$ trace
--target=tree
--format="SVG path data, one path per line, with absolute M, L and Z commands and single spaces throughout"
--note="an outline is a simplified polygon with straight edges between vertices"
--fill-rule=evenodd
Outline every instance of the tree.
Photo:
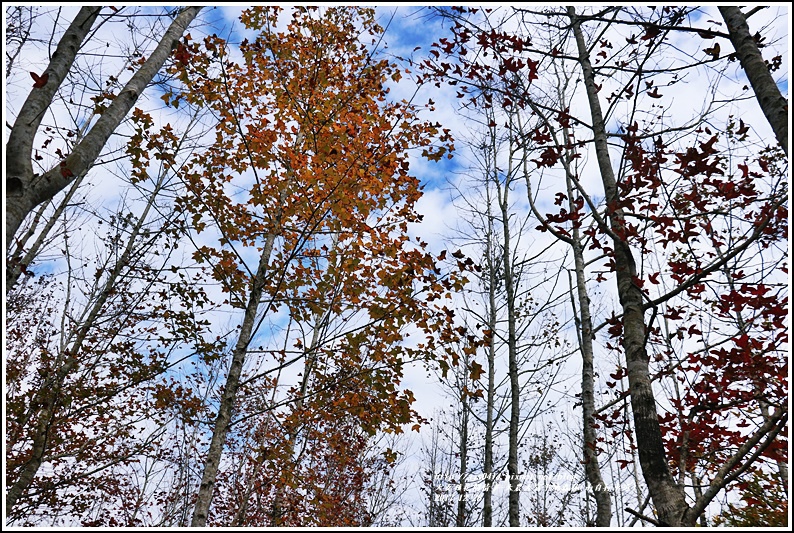
M 6 203 L 10 208 L 6 250 L 6 511 L 11 526 L 368 526 L 385 523 L 382 511 L 399 497 L 390 491 L 398 455 L 380 439 L 398 434 L 406 442 L 426 426 L 433 432 L 422 470 L 427 509 L 401 516 L 435 525 L 553 524 L 674 526 L 784 523 L 788 484 L 788 211 L 787 102 L 774 83 L 788 74 L 770 10 L 762 8 L 663 7 L 436 9 L 451 26 L 417 63 L 389 55 L 376 10 L 353 8 L 252 8 L 243 12 L 246 39 L 241 44 L 189 25 L 200 9 L 11 7 L 7 8 L 6 59 L 9 124 Z M 431 245 L 418 238 L 422 189 L 437 184 L 415 178 L 414 156 L 443 163 L 465 221 L 455 237 Z M 455 167 L 451 130 L 420 118 L 441 105 L 396 101 L 389 89 L 403 90 L 404 65 L 419 66 L 418 92 L 446 82 L 457 93 L 469 168 Z M 403 384 L 423 365 L 453 404 L 429 422 L 422 417 L 425 405 Z
M 61 37 L 44 72 L 30 72 L 34 80 L 33 87 L 14 120 L 6 145 L 6 253 L 14 244 L 14 239 L 25 218 L 39 205 L 49 200 L 91 169 L 108 140 L 165 63 L 177 41 L 200 11 L 202 7 L 189 7 L 177 11 L 173 20 L 148 58 L 141 57 L 133 75 L 117 94 L 103 89 L 94 102 L 111 101 L 93 110 L 100 117 L 91 128 L 75 142 L 69 142 L 55 152 L 58 162 L 40 175 L 33 170 L 38 166 L 34 146 L 43 119 L 61 90 L 68 93 L 69 87 L 65 85 L 82 46 L 86 43 L 97 20 L 107 21 L 119 16 L 117 8 L 111 8 L 112 14 L 102 14 L 102 7 L 82 7 L 70 25 Z M 10 264 L 11 269 L 23 266 Z M 68 132 L 63 131 L 63 138 L 67 138 Z M 45 141 L 44 148 L 50 143 Z
M 771 64 L 764 60 L 759 49 L 762 38 L 757 34 L 758 38 L 751 36 L 745 15 L 738 6 L 721 6 L 719 10 L 726 24 L 731 42 L 739 59 L 740 63 L 752 86 L 759 104 L 766 118 L 773 130 L 781 148 L 788 156 L 788 119 L 787 114 L 788 102 L 782 95 L 770 72 L 779 69 L 780 56 L 776 56 Z
M 542 16 L 552 30 L 560 32 L 550 50 L 534 47 L 528 33 L 514 33 L 488 27 L 487 9 L 484 26 L 455 24 L 451 39 L 440 39 L 430 54 L 455 58 L 455 63 L 427 61 L 428 70 L 460 87 L 459 97 L 469 96 L 474 105 L 525 108 L 534 105 L 555 114 L 557 123 L 589 127 L 605 198 L 603 206 L 593 201 L 593 194 L 577 179 L 576 189 L 598 222 L 592 245 L 607 253 L 609 269 L 616 275 L 620 314 L 609 320 L 609 334 L 620 341 L 627 363 L 614 379 L 628 379 L 640 464 L 660 520 L 649 521 L 664 524 L 694 524 L 709 502 L 751 466 L 761 454 L 776 455 L 784 440 L 786 409 L 780 399 L 785 382 L 785 360 L 779 356 L 787 338 L 780 322 L 771 319 L 768 332 L 726 334 L 721 341 L 735 344 L 737 351 L 719 350 L 709 341 L 705 353 L 726 354 L 725 359 L 690 353 L 686 364 L 677 363 L 658 375 L 649 370 L 656 357 L 669 357 L 669 352 L 651 357 L 648 342 L 658 334 L 652 323 L 663 304 L 669 317 L 680 317 L 671 302 L 680 296 L 696 302 L 707 287 L 720 294 L 718 272 L 753 246 L 765 251 L 785 233 L 781 225 L 787 191 L 779 169 L 769 164 L 780 159 L 771 148 L 745 154 L 759 164 L 752 184 L 747 162 L 736 165 L 742 176 L 736 189 L 719 177 L 731 172 L 716 145 L 721 137 L 700 124 L 716 110 L 707 108 L 698 121 L 671 127 L 658 126 L 652 106 L 642 109 L 642 100 L 664 98 L 652 77 L 677 68 L 697 68 L 698 64 L 650 66 L 667 35 L 688 15 L 688 10 L 668 8 L 635 14 L 614 7 L 583 16 L 571 8 L 566 12 L 519 10 L 519 14 Z M 697 460 L 711 465 L 706 491 L 693 487 L 693 506 L 686 503 L 684 494 L 685 468 L 679 470 L 675 481 L 669 467 L 680 463 L 664 437 L 652 381 L 668 376 L 685 382 L 704 365 L 710 366 L 725 384 L 731 374 L 738 386 L 728 393 L 721 389 L 708 404 L 712 425 L 701 421 L 698 431 L 711 427 L 714 438 L 727 444 L 725 455 L 711 463 L 707 455 L 696 453 Z M 541 60 L 547 64 L 556 60 L 574 60 L 581 69 L 590 118 L 578 118 L 572 110 L 551 107 L 521 89 L 520 80 L 538 80 Z M 734 410 L 760 393 L 751 377 L 761 364 L 761 374 L 771 378 L 762 395 L 774 399 L 775 408 L 739 441 L 726 419 L 717 424 L 715 414 L 742 417 L 751 428 L 748 413 Z M 564 154 L 536 128 L 526 138 L 536 135 L 537 167 L 555 168 Z M 713 376 L 695 384 L 683 410 L 691 418 L 700 418 L 703 396 Z M 769 292 L 762 278 L 777 276 L 782 266 L 776 255 L 768 268 L 744 286 L 744 291 Z M 644 33 L 626 37 L 626 44 L 613 51 L 615 38 L 607 32 L 616 25 L 636 25 L 640 19 Z M 632 103 L 617 135 L 607 131 L 608 117 L 623 98 Z M 779 292 L 762 305 L 765 317 L 780 316 L 787 302 Z M 658 285 L 661 272 L 668 273 L 678 285 L 650 296 L 649 285 Z M 665 251 L 661 269 L 653 271 L 645 259 L 652 249 Z M 506 80 L 498 94 L 484 97 L 481 90 L 497 78 Z M 606 82 L 618 88 L 605 98 L 609 104 L 604 114 L 599 93 Z M 600 22 L 598 38 L 587 39 L 583 28 L 590 22 Z M 621 165 L 614 166 L 609 142 L 619 141 Z M 665 436 L 687 438 L 687 430 L 664 426 Z M 722 310 L 744 297 L 737 292 L 724 295 Z M 727 139 L 746 140 L 733 136 L 737 125 L 727 124 Z M 568 221 L 579 214 L 562 211 L 557 221 Z M 762 345 L 774 355 L 766 358 L 754 354 Z M 740 228 L 729 223 L 729 219 L 749 221 Z M 698 325 L 692 324 L 683 330 L 698 335 Z M 667 142 L 677 142 L 684 147 L 670 150 Z M 748 133 L 745 124 L 738 124 L 741 137 Z M 673 396 L 674 411 L 684 406 Z M 676 156 L 675 166 L 665 165 L 669 157 Z M 553 17 L 561 15 L 568 20 L 556 24 Z M 739 355 L 750 346 L 753 355 Z M 645 320 L 646 312 L 653 312 L 648 324 Z M 642 127 L 634 117 L 643 116 Z M 770 333 L 775 340 L 764 344 Z M 741 270 L 730 274 L 745 277 Z M 565 46 L 573 39 L 573 50 Z M 577 148 L 590 144 L 579 141 Z
M 132 500 L 137 487 L 129 475 L 143 458 L 158 461 L 167 449 L 162 444 L 166 426 L 181 412 L 195 412 L 200 404 L 190 390 L 177 386 L 170 372 L 198 351 L 209 358 L 219 346 L 205 337 L 208 323 L 196 315 L 208 302 L 206 294 L 187 280 L 174 277 L 168 266 L 175 248 L 174 218 L 155 216 L 161 192 L 170 180 L 165 171 L 153 183 L 142 212 L 136 217 L 125 201 L 106 219 L 108 230 L 102 241 L 105 247 L 92 250 L 95 256 L 85 258 L 78 235 L 67 231 L 61 243 L 68 269 L 64 289 L 49 276 L 28 276 L 9 293 L 7 345 L 8 358 L 7 485 L 6 505 L 11 522 L 34 523 L 39 516 L 62 515 L 65 522 L 76 521 L 86 524 L 139 524 Z M 119 513 L 105 511 L 92 519 L 97 502 L 104 502 Z M 152 251 L 167 250 L 156 263 Z M 172 137 L 173 147 L 178 152 L 179 140 Z M 64 216 L 56 210 L 56 220 Z
M 627 225 L 621 204 L 626 205 L 614 176 L 607 147 L 605 123 L 600 110 L 592 69 L 578 18 L 571 7 L 568 11 L 574 30 L 594 127 L 595 145 L 607 203 L 613 206 L 609 215 L 614 245 L 613 251 L 619 292 L 623 309 L 622 336 L 626 356 L 633 414 L 642 470 L 662 524 L 693 524 L 713 496 L 726 485 L 729 470 L 741 465 L 739 470 L 746 469 L 753 461 L 752 449 L 758 444 L 758 454 L 771 444 L 781 430 L 786 419 L 785 408 L 781 406 L 773 418 L 769 420 L 729 457 L 713 478 L 708 491 L 700 496 L 692 508 L 686 504 L 679 486 L 670 475 L 647 362 L 649 358 L 646 351 L 646 326 L 643 315 L 645 310 L 670 299 L 671 292 L 644 305 L 641 284 L 636 282 L 637 276 L 636 262 L 626 241 L 632 231 Z M 681 265 L 681 260 L 671 259 L 670 263 L 681 284 L 677 290 L 688 287 L 697 288 L 707 275 L 724 265 L 728 257 L 737 256 L 746 246 L 762 237 L 758 229 L 751 231 L 730 254 L 722 254 L 707 267 L 691 266 L 679 274 L 674 268 Z M 722 174 L 722 170 L 707 166 L 705 158 L 715 153 L 711 148 L 716 138 L 700 145 L 701 153 L 691 151 L 678 155 L 683 174 L 694 177 L 702 173 L 708 185 L 713 172 Z M 639 158 L 630 152 L 636 141 L 631 136 L 636 130 L 630 127 L 628 136 L 629 156 L 636 177 L 649 175 L 643 167 L 654 160 Z M 763 207 L 757 223 L 765 227 L 778 216 L 777 210 L 783 200 L 773 200 Z M 746 191 L 749 198 L 757 195 L 756 191 Z M 689 205 L 682 205 L 683 210 L 690 211 Z M 692 404 L 690 412 L 695 412 L 697 406 Z M 690 166 L 690 161 L 698 166 Z M 750 460 L 742 464 L 746 457 Z
M 195 258 L 210 263 L 232 306 L 244 309 L 216 415 L 192 521 L 193 526 L 207 525 L 214 489 L 236 411 L 244 413 L 245 389 L 267 381 L 266 375 L 301 360 L 305 361 L 305 386 L 327 377 L 339 388 L 358 379 L 348 364 L 363 374 L 362 390 L 351 394 L 351 408 L 368 405 L 357 422 L 364 431 L 395 430 L 417 418 L 409 408 L 413 395 L 396 387 L 406 361 L 436 357 L 436 339 L 446 343 L 456 335 L 450 310 L 434 301 L 461 284 L 463 279 L 443 279 L 424 243 L 409 244 L 406 225 L 419 219 L 413 208 L 420 195 L 417 179 L 408 174 L 407 150 L 418 146 L 428 158 L 439 158 L 452 146 L 430 146 L 438 127 L 416 120 L 416 108 L 406 102 L 384 104 L 387 81 L 398 82 L 401 74 L 388 60 L 377 60 L 358 36 L 381 34 L 370 9 L 294 9 L 287 33 L 275 33 L 280 8 L 246 10 L 241 20 L 260 35 L 239 45 L 244 61 L 240 65 L 228 60 L 225 41 L 208 36 L 203 49 L 186 38 L 176 50 L 176 71 L 186 90 L 165 96 L 174 106 L 181 100 L 208 107 L 219 117 L 214 144 L 182 170 L 190 195 L 178 200 L 198 230 L 217 229 L 217 245 L 199 247 Z M 266 350 L 265 366 L 243 373 L 263 318 L 282 309 L 301 327 L 326 329 L 338 320 L 347 327 L 321 343 L 294 340 L 298 355 L 292 358 L 283 350 Z M 301 385 L 286 401 L 296 409 L 285 416 L 305 419 L 305 396 L 315 395 L 324 402 L 333 400 L 324 394 L 332 385 L 325 383 L 314 392 Z M 413 323 L 428 336 L 416 349 L 402 344 L 402 327 Z M 303 422 L 282 420 L 288 436 L 302 432 Z M 275 406 L 261 409 L 263 416 L 275 415 Z M 256 253 L 257 265 L 251 268 L 245 260 Z M 227 183 L 240 187 L 240 194 L 229 191 Z M 443 132 L 440 141 L 446 144 L 451 138 Z M 288 442 L 286 451 L 298 443 Z
M 542 223 L 541 228 L 550 231 L 558 239 L 571 246 L 574 255 L 577 288 L 576 292 L 581 315 L 576 318 L 580 348 L 583 355 L 582 384 L 582 401 L 584 420 L 583 461 L 598 504 L 597 525 L 607 526 L 611 518 L 610 496 L 602 479 L 596 454 L 597 444 L 593 416 L 595 412 L 593 393 L 593 350 L 592 345 L 593 327 L 586 284 L 581 232 L 583 199 L 577 198 L 572 189 L 575 159 L 580 157 L 573 148 L 573 135 L 567 126 L 555 128 L 553 109 L 565 109 L 571 75 L 560 70 L 559 65 L 551 64 L 557 75 L 556 100 L 546 101 L 538 105 L 532 100 L 522 102 L 531 109 L 533 119 L 540 125 L 533 129 L 526 124 L 527 120 L 511 102 L 521 101 L 521 92 L 528 92 L 533 73 L 531 69 L 528 81 L 517 75 L 506 75 L 502 78 L 486 76 L 472 92 L 472 101 L 483 107 L 482 114 L 492 130 L 504 119 L 505 134 L 510 140 L 507 150 L 510 158 L 505 164 L 501 163 L 496 155 L 501 150 L 495 145 L 490 148 L 493 153 L 494 161 L 488 165 L 488 172 L 499 173 L 501 168 L 507 167 L 504 193 L 497 178 L 493 179 L 498 191 L 500 213 L 495 214 L 495 219 L 503 221 L 503 227 L 511 214 L 506 213 L 504 202 L 514 180 L 526 182 L 526 194 L 534 216 Z M 545 139 L 554 140 L 556 147 L 548 149 L 553 153 L 566 155 L 561 159 L 566 169 L 567 194 L 559 193 L 554 203 L 559 206 L 567 197 L 569 204 L 569 213 L 562 208 L 559 215 L 542 215 L 535 205 L 533 187 L 531 180 L 532 172 L 528 167 L 530 153 L 526 148 L 530 142 Z M 468 31 L 479 31 L 477 26 L 454 14 L 445 14 L 454 22 L 453 31 L 462 36 Z M 517 41 L 513 39 L 507 42 L 489 41 L 484 48 L 497 56 Z M 550 220 L 559 223 L 571 221 L 572 225 L 565 229 L 557 225 L 552 227 Z M 507 254 L 510 242 L 506 239 L 498 248 Z M 503 107 L 495 104 L 506 94 Z M 526 235 L 526 229 L 522 227 L 515 235 Z M 445 51 L 450 50 L 449 43 L 443 40 Z M 480 229 L 490 236 L 491 229 Z M 520 263 L 532 261 L 525 257 Z M 457 85 L 460 81 L 455 78 L 452 83 Z M 539 260 L 541 253 L 532 258 Z

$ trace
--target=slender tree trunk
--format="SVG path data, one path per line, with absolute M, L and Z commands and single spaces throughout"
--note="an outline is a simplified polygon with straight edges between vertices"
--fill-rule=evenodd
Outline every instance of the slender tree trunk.
M 483 499 L 483 527 L 491 527 L 493 510 L 492 503 L 494 466 L 493 447 L 493 440 L 495 400 L 495 335 L 497 318 L 496 313 L 496 284 L 498 283 L 492 250 L 493 234 L 493 218 L 490 213 L 490 201 L 488 201 L 488 209 L 487 260 L 489 292 L 488 326 L 490 333 L 487 356 L 488 362 L 488 385 L 486 403 L 486 420 L 484 450 L 484 462 L 483 469 L 485 480 L 485 485 Z
M 100 11 L 101 7 L 84 7 L 80 11 L 60 41 L 47 68 L 41 75 L 47 77 L 44 87 L 32 89 L 11 129 L 6 147 L 6 252 L 10 250 L 15 236 L 24 219 L 38 205 L 51 199 L 70 184 L 76 177 L 85 173 L 94 163 L 109 138 L 130 110 L 144 90 L 164 64 L 182 34 L 203 7 L 187 7 L 178 14 L 155 49 L 99 118 L 96 123 L 68 156 L 61 163 L 42 175 L 34 174 L 31 158 L 34 138 L 44 115 L 59 87 L 66 78 L 80 48 L 90 31 Z
M 741 64 L 753 89 L 760 106 L 774 133 L 778 142 L 788 156 L 788 102 L 781 92 L 774 80 L 763 58 L 755 39 L 751 36 L 745 16 L 738 6 L 720 6 L 719 10 L 726 24 L 731 41 Z
M 499 192 L 499 200 L 502 218 L 503 243 L 502 257 L 507 308 L 508 336 L 507 340 L 508 354 L 508 368 L 510 384 L 511 400 L 508 445 L 508 472 L 510 480 L 510 490 L 508 500 L 508 510 L 509 526 L 514 527 L 520 527 L 520 494 L 519 490 L 520 478 L 518 463 L 518 436 L 520 417 L 520 388 L 518 372 L 515 306 L 515 295 L 514 278 L 512 270 L 509 218 L 509 182 Z M 498 176 L 495 176 L 499 188 Z
M 683 492 L 673 479 L 669 470 L 650 377 L 648 357 L 645 346 L 645 327 L 641 289 L 632 281 L 636 274 L 636 267 L 631 249 L 625 241 L 624 218 L 623 210 L 617 206 L 620 199 L 608 150 L 606 129 L 595 85 L 594 76 L 579 19 L 573 7 L 568 7 L 568 13 L 576 41 L 592 118 L 596 155 L 604 188 L 613 240 L 614 254 L 619 297 L 623 310 L 623 343 L 626 357 L 632 409 L 642 471 L 661 523 L 668 526 L 680 526 L 688 507 L 685 501 Z
M 467 399 L 464 395 L 461 404 L 461 415 L 459 435 L 459 472 L 458 479 L 460 492 L 458 502 L 456 518 L 456 527 L 464 527 L 466 523 L 466 479 L 467 469 L 468 435 L 469 407 Z M 464 368 L 468 367 L 467 363 Z M 464 372 L 463 377 L 466 377 Z
M 580 325 L 580 349 L 582 356 L 582 396 L 583 418 L 583 453 L 586 477 L 593 489 L 596 503 L 596 527 L 609 527 L 612 514 L 610 493 L 603 480 L 597 454 L 597 439 L 594 416 L 595 410 L 594 385 L 594 372 L 593 329 L 585 277 L 585 267 L 579 227 L 572 227 L 572 247 L 574 256 Z M 566 167 L 566 178 L 570 212 L 574 212 L 572 179 L 570 173 Z M 564 138 L 568 138 L 566 130 Z
M 322 332 L 326 326 L 330 315 L 330 309 L 323 318 L 319 313 L 315 314 L 315 324 L 312 330 L 312 338 L 309 344 L 309 348 L 306 352 L 306 360 L 301 383 L 299 396 L 294 403 L 294 408 L 297 412 L 302 409 L 304 404 L 304 399 L 307 393 L 311 375 L 317 358 L 317 351 L 322 341 Z M 277 487 L 272 507 L 272 527 L 279 527 L 283 526 L 282 520 L 283 514 L 283 509 L 284 487 Z M 293 455 L 300 426 L 295 426 L 289 431 L 288 440 L 289 458 Z M 338 242 L 334 237 L 334 247 Z
M 220 461 L 234 408 L 235 401 L 246 356 L 264 287 L 272 250 L 275 242 L 275 234 L 269 234 L 266 240 L 252 284 L 238 340 L 233 351 L 231 363 L 223 391 L 219 408 L 213 428 L 213 434 L 205 462 L 202 477 L 191 522 L 191 527 L 206 527 L 208 515 Z

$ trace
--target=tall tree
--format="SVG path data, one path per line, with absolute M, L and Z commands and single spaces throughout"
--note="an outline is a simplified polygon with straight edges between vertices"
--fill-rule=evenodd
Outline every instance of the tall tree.
M 6 143 L 5 171 L 6 189 L 6 253 L 11 249 L 16 235 L 25 218 L 39 205 L 49 200 L 91 169 L 110 137 L 131 110 L 140 96 L 165 64 L 178 40 L 198 14 L 202 7 L 188 7 L 177 11 L 173 20 L 148 58 L 140 58 L 136 67 L 130 67 L 135 72 L 117 94 L 107 91 L 102 92 L 100 100 L 109 99 L 111 103 L 95 110 L 100 117 L 87 132 L 64 152 L 60 151 L 58 162 L 41 174 L 35 172 L 34 156 L 34 141 L 40 133 L 41 124 L 59 91 L 70 91 L 64 86 L 81 49 L 90 38 L 92 29 L 99 19 L 106 21 L 120 16 L 117 8 L 110 8 L 111 13 L 103 13 L 103 7 L 90 6 L 81 8 L 70 25 L 60 38 L 47 67 L 41 72 L 31 72 L 33 87 L 15 118 Z
M 364 367 L 366 378 L 352 406 L 372 402 L 358 422 L 365 431 L 398 427 L 416 418 L 409 408 L 413 396 L 396 388 L 405 361 L 435 355 L 436 339 L 452 340 L 452 312 L 434 301 L 463 281 L 442 279 L 431 255 L 423 251 L 424 243 L 409 244 L 406 224 L 420 220 L 413 207 L 421 195 L 417 179 L 408 174 L 407 150 L 420 147 L 426 157 L 438 159 L 451 147 L 430 145 L 437 135 L 446 144 L 449 135 L 416 118 L 416 108 L 407 102 L 385 103 L 388 82 L 398 82 L 401 75 L 395 64 L 373 57 L 373 50 L 359 39 L 371 35 L 373 46 L 382 32 L 370 9 L 298 8 L 291 11 L 287 32 L 275 32 L 282 10 L 277 8 L 247 10 L 241 18 L 248 27 L 259 32 L 255 40 L 241 43 L 242 65 L 229 61 L 225 42 L 216 37 L 205 38 L 204 49 L 186 39 L 176 50 L 177 72 L 186 89 L 167 96 L 174 104 L 181 99 L 211 108 L 219 118 L 215 143 L 182 174 L 192 195 L 179 201 L 199 229 L 214 228 L 218 233 L 217 245 L 200 247 L 196 256 L 211 263 L 231 305 L 245 309 L 219 402 L 191 525 L 206 526 L 223 452 L 244 385 L 254 386 L 244 372 L 262 318 L 283 307 L 296 322 L 305 324 L 320 316 L 327 325 L 338 319 L 348 326 L 323 346 L 297 344 L 298 358 L 264 361 L 273 369 L 305 359 L 308 379 L 316 379 L 320 360 L 332 371 L 345 367 L 344 358 Z M 416 324 L 428 337 L 417 349 L 400 343 L 404 325 Z M 290 402 L 299 414 L 305 405 L 299 395 Z M 248 267 L 246 258 L 257 255 L 256 267 Z M 267 375 L 262 367 L 252 370 L 254 377 Z M 287 425 L 287 434 L 298 431 L 301 426 Z M 346 382 L 354 377 L 341 375 L 334 378 Z M 367 361 L 378 363 L 371 371 Z
M 138 217 L 128 211 L 131 204 L 124 202 L 103 221 L 108 230 L 87 257 L 79 242 L 86 236 L 67 229 L 60 242 L 68 270 L 63 283 L 49 275 L 37 280 L 31 272 L 9 295 L 8 365 L 7 484 L 6 504 L 9 519 L 19 524 L 53 512 L 86 525 L 138 523 L 134 512 L 125 523 L 124 511 L 131 508 L 130 494 L 139 489 L 129 477 L 112 473 L 130 471 L 143 456 L 156 460 L 166 448 L 161 444 L 165 429 L 179 410 L 196 411 L 196 399 L 189 390 L 178 388 L 169 372 L 192 354 L 201 353 L 208 358 L 218 347 L 205 337 L 208 324 L 200 318 L 200 309 L 209 303 L 205 293 L 193 285 L 199 278 L 174 277 L 171 264 L 179 235 L 176 217 L 158 202 L 173 176 L 161 167 L 162 173 L 145 186 L 138 184 L 146 202 Z M 91 519 L 91 508 L 100 500 L 114 509 Z M 170 134 L 164 142 L 173 154 L 179 151 L 180 139 Z M 139 179 L 146 174 L 146 164 L 132 171 Z M 62 225 L 66 216 L 58 209 L 53 215 Z
M 700 66 L 687 59 L 678 67 L 672 54 L 656 65 L 667 37 L 689 13 L 689 9 L 652 9 L 638 16 L 619 8 L 609 8 L 584 15 L 571 8 L 564 12 L 518 10 L 518 14 L 542 17 L 557 34 L 549 48 L 534 46 L 528 32 L 509 32 L 491 26 L 488 9 L 478 25 L 453 24 L 452 38 L 441 39 L 430 53 L 439 59 L 442 52 L 455 62 L 426 60 L 428 70 L 459 87 L 459 95 L 476 105 L 524 108 L 532 104 L 553 114 L 560 125 L 582 126 L 592 131 L 592 141 L 576 142 L 576 148 L 592 145 L 606 200 L 601 207 L 579 177 L 574 181 L 578 193 L 597 221 L 597 233 L 590 234 L 592 246 L 607 253 L 609 270 L 616 273 L 620 314 L 609 320 L 608 335 L 618 339 L 628 363 L 612 379 L 628 379 L 640 464 L 659 518 L 650 522 L 669 524 L 694 524 L 707 504 L 763 455 L 777 456 L 785 438 L 786 407 L 779 401 L 786 365 L 778 355 L 788 339 L 774 319 L 768 324 L 776 339 L 767 345 L 773 356 L 742 361 L 744 350 L 758 349 L 768 337 L 765 332 L 727 334 L 721 341 L 735 344 L 722 360 L 691 351 L 686 364 L 679 363 L 658 373 L 649 370 L 669 352 L 652 354 L 648 343 L 658 332 L 653 323 L 658 312 L 681 319 L 674 301 L 679 298 L 699 301 L 707 287 L 721 294 L 717 272 L 752 248 L 767 249 L 782 236 L 781 216 L 785 215 L 787 189 L 772 161 L 787 165 L 773 149 L 746 153 L 748 161 L 727 168 L 721 151 L 735 152 L 734 143 L 746 140 L 747 125 L 729 119 L 724 138 L 702 125 L 705 117 L 715 114 L 714 101 L 707 99 L 703 114 L 696 120 L 665 128 L 660 119 L 635 119 L 649 115 L 640 102 L 664 97 L 654 77 L 668 71 L 671 85 L 678 83 L 675 68 L 691 69 Z M 653 380 L 671 377 L 677 381 L 708 364 L 723 381 L 727 375 L 743 376 L 734 390 L 714 392 L 708 408 L 712 421 L 751 401 L 749 395 L 760 393 L 750 378 L 758 364 L 764 366 L 763 374 L 773 376 L 764 389 L 764 397 L 776 397 L 774 412 L 761 418 L 740 444 L 726 422 L 696 425 L 699 431 L 714 427 L 714 437 L 727 445 L 728 453 L 710 467 L 705 490 L 695 487 L 692 507 L 685 502 L 685 467 L 674 478 L 670 468 L 681 464 L 669 447 L 672 436 L 685 439 L 684 450 L 693 443 L 677 429 L 661 426 Z M 574 61 L 581 70 L 589 117 L 579 117 L 570 109 L 553 107 L 527 93 L 517 80 L 538 81 L 541 68 L 555 58 Z M 555 168 L 572 142 L 556 147 L 536 129 L 526 137 L 536 136 L 537 167 Z M 737 293 L 723 295 L 722 310 L 749 291 L 770 292 L 761 279 L 780 273 L 779 256 L 770 250 L 773 260 Z M 686 404 L 687 417 L 701 418 L 696 396 L 702 397 L 713 378 L 693 387 Z M 610 29 L 635 25 L 641 20 L 640 33 L 625 37 L 626 46 L 616 47 Z M 767 316 L 779 316 L 787 301 L 779 292 L 762 305 Z M 632 103 L 616 135 L 608 128 L 622 99 Z M 655 272 L 647 262 L 651 249 L 664 250 L 665 260 Z M 649 286 L 659 285 L 663 271 L 677 284 L 650 295 Z M 609 143 L 611 138 L 619 141 L 621 164 L 615 166 Z M 506 81 L 497 96 L 482 90 L 500 78 Z M 729 185 L 721 176 L 740 171 L 739 184 Z M 618 88 L 605 98 L 608 105 L 602 109 L 603 85 L 614 86 Z M 574 214 L 563 210 L 556 218 L 571 221 Z M 677 159 L 672 171 L 664 164 L 674 155 Z M 697 450 L 697 460 L 708 464 L 708 458 Z M 727 219 L 749 221 L 739 228 Z M 683 330 L 698 336 L 697 324 Z M 684 148 L 670 149 L 669 142 L 678 142 Z M 745 411 L 739 416 L 748 421 L 754 416 Z M 758 166 L 754 171 L 748 164 L 750 157 Z M 586 36 L 585 26 L 599 37 Z M 717 226 L 723 237 L 714 241 Z M 731 271 L 731 275 L 746 276 L 742 271 Z M 473 16 L 477 10 L 458 10 Z M 521 29 L 534 27 L 529 19 Z M 725 312 L 712 308 L 713 317 Z M 710 353 L 724 352 L 709 346 Z M 705 53 L 717 57 L 716 49 Z

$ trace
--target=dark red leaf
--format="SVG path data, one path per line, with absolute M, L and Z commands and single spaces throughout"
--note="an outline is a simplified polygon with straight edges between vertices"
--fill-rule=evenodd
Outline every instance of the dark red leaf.
M 45 86 L 48 80 L 49 74 L 45 72 L 44 74 L 40 76 L 33 72 L 29 72 L 34 81 L 33 88 L 41 88 Z

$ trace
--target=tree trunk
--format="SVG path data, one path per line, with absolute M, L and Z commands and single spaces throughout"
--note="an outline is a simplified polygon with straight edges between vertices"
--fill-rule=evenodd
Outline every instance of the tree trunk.
M 59 87 L 66 77 L 82 44 L 100 12 L 100 7 L 83 7 L 60 41 L 46 70 L 41 74 L 49 76 L 43 87 L 33 89 L 23 105 L 11 130 L 6 147 L 6 253 L 10 250 L 14 238 L 23 221 L 36 206 L 51 199 L 69 185 L 76 177 L 85 173 L 94 163 L 109 138 L 123 120 L 144 90 L 164 64 L 182 34 L 203 7 L 187 7 L 176 17 L 153 52 L 102 114 L 94 126 L 62 162 L 41 176 L 34 174 L 31 158 L 34 138 L 44 115 Z
M 719 9 L 727 27 L 729 35 L 737 56 L 753 89 L 760 106 L 765 116 L 773 130 L 778 142 L 788 156 L 788 103 L 781 93 L 768 68 L 754 39 L 751 35 L 744 15 L 738 6 L 721 6 Z
M 486 410 L 486 420 L 484 450 L 484 464 L 483 469 L 485 481 L 483 500 L 483 527 L 492 527 L 493 508 L 492 504 L 494 463 L 493 452 L 493 441 L 495 398 L 495 335 L 497 319 L 496 312 L 496 269 L 492 252 L 493 218 L 490 213 L 490 200 L 488 206 L 488 231 L 486 239 L 487 245 L 487 260 L 489 291 L 488 327 L 490 331 L 490 336 L 487 355 L 488 361 L 488 382 Z
M 604 188 L 613 240 L 619 299 L 623 309 L 623 345 L 626 357 L 632 409 L 641 468 L 661 524 L 668 526 L 680 526 L 688 508 L 683 493 L 672 478 L 667 462 L 666 453 L 658 418 L 645 345 L 645 327 L 641 289 L 632 281 L 636 274 L 636 267 L 631 249 L 625 240 L 624 219 L 623 209 L 617 207 L 620 198 L 608 151 L 606 129 L 595 85 L 594 75 L 580 23 L 573 7 L 567 7 L 576 41 L 592 118 L 596 155 Z
M 583 454 L 586 477 L 593 489 L 596 503 L 596 527 L 610 527 L 612 514 L 610 493 L 603 480 L 597 454 L 597 439 L 594 416 L 595 411 L 594 378 L 593 329 L 585 277 L 585 266 L 579 228 L 575 226 L 572 229 L 572 247 L 574 257 L 580 325 L 580 349 L 582 356 L 582 396 L 583 418 Z M 566 166 L 566 178 L 570 213 L 575 211 L 571 173 Z M 566 130 L 565 139 L 569 138 Z
M 466 478 L 467 470 L 468 434 L 469 408 L 467 399 L 464 395 L 461 404 L 461 414 L 459 436 L 459 469 L 458 482 L 460 491 L 458 501 L 456 519 L 456 527 L 465 527 L 466 523 Z M 465 384 L 466 373 L 464 369 L 463 378 Z M 463 369 L 468 368 L 468 360 Z
M 232 359 L 213 430 L 211 442 L 205 462 L 198 494 L 190 527 L 206 527 L 208 515 L 220 461 L 232 415 L 237 392 L 249 344 L 253 334 L 253 329 L 260 303 L 270 260 L 270 256 L 275 242 L 275 234 L 269 234 L 266 240 L 252 285 L 243 320 L 239 337 L 232 354 Z
M 508 346 L 508 367 L 511 397 L 511 405 L 509 425 L 508 452 L 508 471 L 510 483 L 510 490 L 508 500 L 508 515 L 510 527 L 520 527 L 520 494 L 519 490 L 520 476 L 518 465 L 518 436 L 520 417 L 520 391 L 516 332 L 515 301 L 515 291 L 511 257 L 508 201 L 509 191 L 509 182 L 503 188 L 499 190 L 499 202 L 501 209 L 503 234 L 502 255 L 507 308 L 508 334 L 507 342 Z M 499 188 L 498 176 L 495 176 Z

